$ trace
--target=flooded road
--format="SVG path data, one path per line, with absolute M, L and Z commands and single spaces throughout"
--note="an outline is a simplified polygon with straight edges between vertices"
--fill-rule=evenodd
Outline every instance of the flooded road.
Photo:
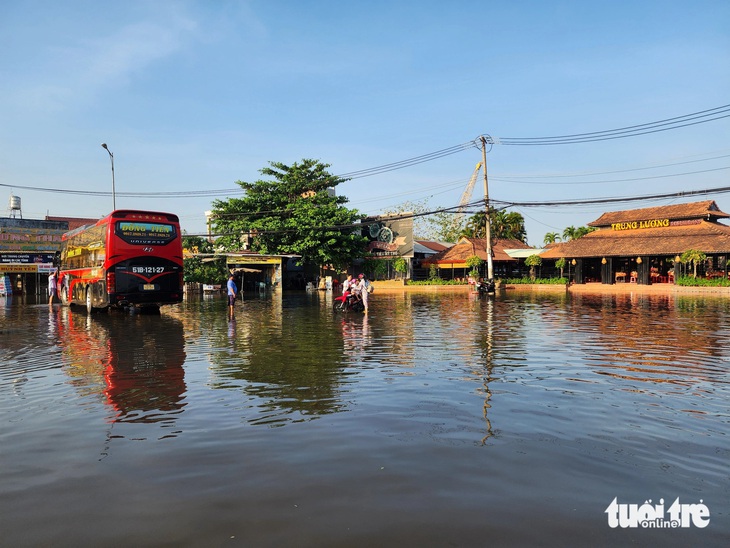
M 730 300 L 677 296 L 505 294 L 486 300 L 467 294 L 399 293 L 373 295 L 369 314 L 334 315 L 329 293 L 248 296 L 230 321 L 223 298 L 193 300 L 164 309 L 160 315 L 96 314 L 0 298 L 0 529 L 3 546 L 584 546 L 588 545 L 725 546 L 730 535 Z M 643 507 L 643 517 L 671 519 L 674 500 L 689 505 L 674 528 L 645 528 L 635 521 L 610 525 L 612 513 L 628 519 L 629 504 Z

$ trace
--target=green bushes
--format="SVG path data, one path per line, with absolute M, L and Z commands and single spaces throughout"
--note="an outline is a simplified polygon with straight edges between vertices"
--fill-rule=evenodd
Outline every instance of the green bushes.
M 700 278 L 696 278 L 692 276 L 680 276 L 677 280 L 676 285 L 680 286 L 695 287 L 730 287 L 730 280 L 725 278 L 716 278 L 712 279 Z
M 568 281 L 565 277 L 543 278 L 535 278 L 534 280 L 529 277 L 523 277 L 521 278 L 506 278 L 501 280 L 502 285 L 509 284 L 513 285 L 524 284 L 533 284 L 556 285 L 566 285 Z
M 466 285 L 466 282 L 457 280 L 448 280 L 437 278 L 432 279 L 417 281 L 409 280 L 406 285 L 413 286 L 426 286 L 443 285 L 441 286 L 450 285 Z

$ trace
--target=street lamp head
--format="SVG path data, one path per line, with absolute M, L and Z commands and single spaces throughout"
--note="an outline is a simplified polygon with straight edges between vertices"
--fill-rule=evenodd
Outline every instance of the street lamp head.
M 108 148 L 106 143 L 102 143 L 101 145 L 103 148 L 108 150 Z

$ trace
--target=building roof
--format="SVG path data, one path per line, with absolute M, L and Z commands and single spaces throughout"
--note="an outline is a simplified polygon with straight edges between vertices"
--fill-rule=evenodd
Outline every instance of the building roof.
M 429 254 L 434 254 L 442 251 L 452 246 L 454 244 L 432 241 L 414 240 L 414 252 L 418 253 Z
M 531 248 L 515 249 L 511 249 L 505 248 L 504 251 L 511 257 L 517 259 L 525 259 L 532 255 L 539 255 L 546 250 L 539 248 Z
M 704 201 L 639 209 L 609 212 L 605 213 L 596 220 L 587 225 L 593 227 L 608 227 L 616 223 L 662 219 L 678 220 L 703 218 L 707 220 L 730 217 L 730 215 L 721 211 L 713 200 Z
M 575 240 L 561 243 L 548 249 L 540 256 L 544 259 L 599 257 L 640 256 L 671 256 L 680 255 L 691 248 L 710 254 L 730 253 L 730 227 L 714 222 L 703 220 L 696 220 L 689 224 L 681 224 L 655 228 L 616 231 L 609 228 L 599 229 Z
M 466 260 L 470 257 L 475 255 L 484 261 L 487 261 L 486 244 L 486 240 L 472 238 L 462 237 L 457 244 L 430 257 L 425 260 L 423 264 L 432 264 L 447 265 L 459 268 L 466 267 Z M 497 239 L 492 242 L 492 253 L 494 262 L 516 262 L 517 260 L 508 254 L 505 249 L 515 250 L 516 249 L 534 249 L 519 240 L 505 239 Z
M 45 220 L 49 221 L 64 222 L 68 222 L 68 230 L 70 231 L 85 225 L 92 225 L 98 222 L 101 218 L 80 218 L 70 217 L 50 216 L 46 216 Z

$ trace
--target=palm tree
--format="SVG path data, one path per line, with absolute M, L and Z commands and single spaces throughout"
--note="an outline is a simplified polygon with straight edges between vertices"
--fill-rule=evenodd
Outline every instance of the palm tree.
M 595 230 L 595 228 L 591 227 L 582 226 L 577 228 L 572 226 L 569 226 L 564 229 L 562 236 L 564 241 L 567 241 L 577 239 Z
M 468 219 L 466 225 L 461 234 L 463 236 L 471 238 L 485 238 L 486 236 L 485 232 L 486 216 L 483 211 L 475 214 Z
M 526 242 L 526 234 L 524 217 L 519 212 L 510 212 L 505 217 L 506 232 L 503 237 L 506 239 L 514 239 L 522 242 Z
M 496 239 L 515 239 L 524 242 L 526 239 L 526 233 L 524 219 L 520 213 L 514 212 L 507 213 L 503 210 L 496 210 L 490 207 L 491 235 Z M 461 235 L 472 238 L 486 238 L 485 228 L 486 222 L 486 216 L 483 211 L 475 214 L 469 218 Z
M 681 255 L 680 262 L 684 263 L 691 262 L 693 263 L 693 277 L 696 278 L 697 276 L 697 267 L 698 263 L 706 261 L 707 255 L 699 250 L 691 249 L 686 251 Z
M 576 229 L 574 226 L 570 226 L 565 228 L 562 234 L 563 241 L 567 241 L 572 240 L 576 238 Z
M 544 240 L 544 244 L 547 245 L 556 243 L 556 242 L 561 240 L 559 233 L 555 232 L 549 232 L 545 234 Z

